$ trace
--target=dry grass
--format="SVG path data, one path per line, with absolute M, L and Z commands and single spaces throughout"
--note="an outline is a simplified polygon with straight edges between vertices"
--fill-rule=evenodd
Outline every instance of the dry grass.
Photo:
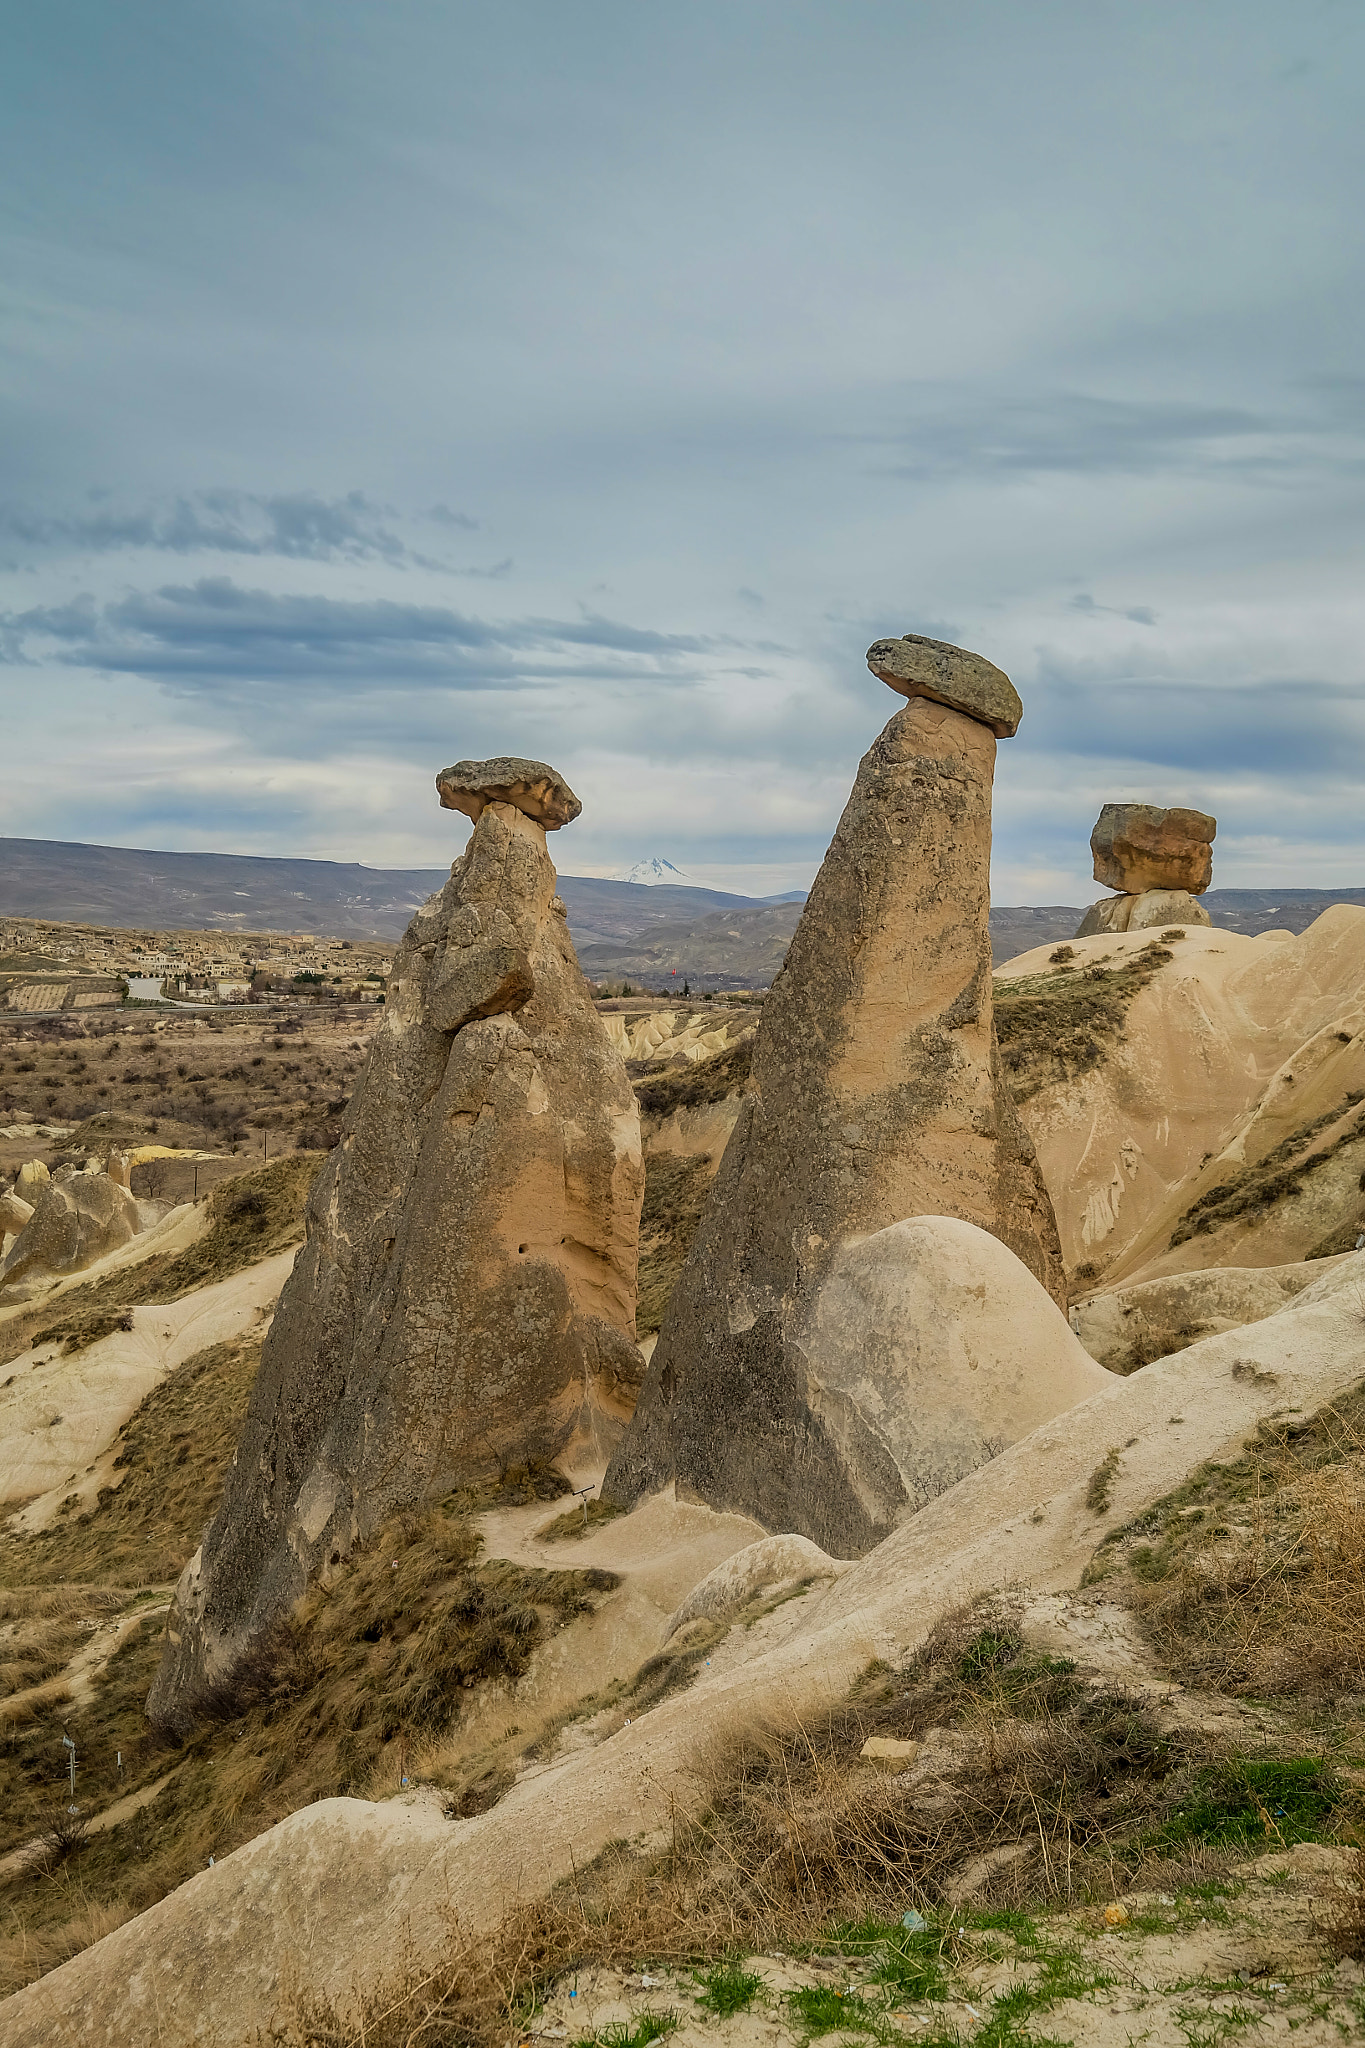
M 135 1909 L 123 1902 L 104 1902 L 87 1898 L 80 1883 L 69 1878 L 53 1886 L 62 1906 L 49 1925 L 33 1928 L 13 1919 L 0 1935 L 0 1998 L 51 1971 L 100 1940 L 133 1917 Z
M 89 1598 L 76 1581 L 135 1588 L 172 1583 L 197 1544 L 218 1502 L 259 1363 L 261 1338 L 243 1337 L 195 1353 L 151 1391 L 120 1432 L 113 1459 L 122 1481 L 101 1489 L 95 1509 L 63 1519 L 49 1531 L 22 1537 L 0 1531 L 0 1614 L 7 1600 L 35 1597 L 37 1589 L 69 1586 L 76 1604 Z
M 668 1301 L 690 1251 L 710 1189 L 710 1155 L 663 1153 L 646 1154 L 646 1185 L 639 1232 L 639 1268 L 636 1330 L 641 1337 L 660 1330 Z
M 1141 1831 L 1169 1808 L 1192 1760 L 1178 1755 L 1134 1702 L 1077 1685 L 1066 1667 L 1021 1657 L 1017 1644 L 967 1615 L 950 1618 L 906 1678 L 874 1674 L 845 1705 L 810 1721 L 744 1728 L 697 1760 L 695 1808 L 676 1814 L 668 1848 L 648 1856 L 617 1843 L 543 1899 L 516 1907 L 490 1935 L 451 1922 L 446 1950 L 436 1967 L 401 1959 L 391 1981 L 349 2011 L 301 1990 L 290 1997 L 283 2039 L 306 2048 L 393 2048 L 419 2040 L 436 2048 L 490 2048 L 523 2026 L 536 1996 L 571 1968 L 696 1960 L 829 1941 L 831 1926 L 898 1920 L 909 1903 L 931 1913 L 966 1861 L 995 1846 L 1019 1851 L 995 1886 L 999 1898 L 1111 1896 L 1142 1862 Z M 962 1731 L 962 1768 L 935 1787 L 909 1786 L 858 1761 L 868 1734 L 918 1734 L 947 1718 Z
M 1365 1687 L 1365 1388 L 1322 1410 L 1310 1423 L 1270 1421 L 1236 1461 L 1202 1467 L 1183 1487 L 1113 1536 L 1097 1558 L 1097 1572 L 1124 1567 L 1124 1591 L 1173 1673 L 1187 1682 L 1235 1694 L 1322 1697 Z
M 1324 1937 L 1331 1951 L 1339 1957 L 1365 1962 L 1365 1845 L 1357 1844 L 1347 1871 L 1335 1882 L 1321 1892 L 1315 1917 L 1319 1934 Z
M 749 1039 L 712 1058 L 677 1069 L 639 1079 L 635 1083 L 635 1091 L 643 1116 L 661 1121 L 680 1109 L 699 1107 L 719 1102 L 731 1095 L 742 1093 L 749 1081 L 755 1040 Z
M 490 1687 L 509 1689 L 547 1637 L 593 1607 L 618 1581 L 600 1570 L 536 1571 L 497 1561 L 480 1566 L 467 1503 L 454 1498 L 438 1509 L 394 1518 L 219 1685 L 198 1699 L 194 1720 L 175 1736 L 148 1729 L 143 1706 L 161 1654 L 162 1620 L 151 1616 L 119 1643 L 89 1703 L 0 1734 L 0 1848 L 36 1838 L 47 1829 L 57 1775 L 66 1765 L 57 1739 L 68 1728 L 78 1748 L 78 1804 L 87 1812 L 168 1776 L 164 1790 L 132 1819 L 77 1848 L 57 1872 L 48 1859 L 6 1897 L 11 1920 L 31 1941 L 8 1952 L 15 1970 L 47 1950 L 44 1941 L 74 1941 L 67 1895 L 55 1879 L 78 1875 L 86 1900 L 121 1917 L 146 1908 L 206 1863 L 319 1797 L 390 1791 Z M 499 1797 L 511 1775 L 454 1757 L 442 1781 L 470 1811 Z M 155 1500 L 156 1470 L 147 1466 L 145 1499 Z M 123 1540 L 111 1528 L 105 1548 Z
M 1338 1105 L 1297 1129 L 1255 1165 L 1240 1170 L 1234 1179 L 1218 1184 L 1201 1195 L 1180 1218 L 1169 1241 L 1172 1248 L 1200 1234 L 1207 1234 L 1241 1217 L 1258 1217 L 1281 1201 L 1302 1193 L 1305 1178 L 1332 1162 L 1343 1149 L 1359 1144 L 1365 1134 L 1365 1108 L 1357 1092 L 1345 1096 Z M 1333 1137 L 1312 1148 L 1327 1126 L 1344 1118 L 1349 1119 Z M 1315 1247 L 1315 1256 L 1327 1255 L 1320 1247 Z
M 1067 1081 L 1102 1064 L 1121 1034 L 1128 1007 L 1155 972 L 1174 955 L 1154 940 L 1111 970 L 1097 964 L 1077 972 L 1063 960 L 1048 974 L 994 982 L 994 1012 L 997 1041 L 1015 1100 L 1023 1103 L 1045 1086 Z

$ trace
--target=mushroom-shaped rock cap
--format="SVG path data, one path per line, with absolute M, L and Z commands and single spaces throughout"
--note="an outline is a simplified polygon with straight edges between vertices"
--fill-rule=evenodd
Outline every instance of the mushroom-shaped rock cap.
M 489 803 L 506 802 L 551 831 L 573 821 L 581 813 L 581 802 L 554 769 L 546 763 L 515 757 L 501 757 L 484 761 L 461 761 L 441 771 L 435 779 L 441 806 L 463 812 L 476 821 Z
M 868 667 L 891 689 L 909 698 L 924 697 L 948 706 L 987 725 L 999 738 L 1014 736 L 1022 716 L 1022 702 L 1006 673 L 975 653 L 919 635 L 909 634 L 876 642 L 867 653 Z

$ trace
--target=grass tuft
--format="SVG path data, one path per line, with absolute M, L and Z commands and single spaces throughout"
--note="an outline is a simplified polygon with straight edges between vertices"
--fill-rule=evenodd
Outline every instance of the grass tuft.
M 764 1994 L 764 1981 L 761 1975 L 731 1963 L 717 1966 L 701 1977 L 702 1990 L 698 1994 L 698 2004 L 717 2018 L 725 2019 L 746 2011 Z

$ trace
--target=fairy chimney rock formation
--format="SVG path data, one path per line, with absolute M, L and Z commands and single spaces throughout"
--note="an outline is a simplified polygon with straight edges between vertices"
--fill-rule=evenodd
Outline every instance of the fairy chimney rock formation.
M 934 695 L 918 689 L 868 750 L 758 1027 L 751 1080 L 686 1267 L 676 1286 L 634 1419 L 604 1481 L 604 1496 L 622 1506 L 675 1480 L 681 1493 L 754 1517 L 773 1532 L 798 1533 L 845 1558 L 875 1543 L 910 1505 L 911 1493 L 853 1397 L 817 1387 L 807 1367 L 806 1340 L 822 1289 L 844 1246 L 913 1217 L 948 1217 L 977 1225 L 1007 1245 L 1053 1299 L 1065 1306 L 1065 1281 L 1055 1220 L 1033 1149 L 1002 1075 L 993 1028 L 988 886 L 996 720 L 1005 700 L 958 684 L 978 668 L 1007 679 L 963 651 L 907 640 L 933 652 Z M 868 655 L 876 674 L 894 667 L 883 640 Z
M 1194 899 L 1208 889 L 1212 876 L 1212 844 L 1217 830 L 1214 817 L 1188 808 L 1165 808 L 1136 804 L 1104 804 L 1091 835 L 1094 879 L 1120 893 L 1090 906 L 1076 936 L 1141 929 L 1160 924 L 1192 923 L 1208 926 L 1212 920 Z
M 599 1467 L 629 1418 L 644 1366 L 634 1341 L 637 1240 L 643 1181 L 638 1112 L 624 1065 L 590 1002 L 568 932 L 544 835 L 578 813 L 578 799 L 545 763 L 462 763 L 440 776 L 442 802 L 477 813 L 472 834 L 446 885 L 415 914 L 395 958 L 381 1025 L 334 1151 L 309 1195 L 306 1244 L 280 1299 L 219 1513 L 177 1588 L 163 1665 L 148 1704 L 154 1719 L 172 1723 L 304 1589 L 396 1510 L 537 1461 Z

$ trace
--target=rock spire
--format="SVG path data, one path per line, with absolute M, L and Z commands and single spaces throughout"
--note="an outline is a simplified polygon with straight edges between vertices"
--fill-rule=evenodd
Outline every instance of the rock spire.
M 912 1489 L 848 1395 L 824 1395 L 808 1373 L 807 1338 L 825 1284 L 844 1247 L 912 1217 L 948 1217 L 979 1226 L 1011 1249 L 1054 1301 L 1065 1304 L 1065 1282 L 1055 1221 L 1030 1141 L 1004 1080 L 994 1037 L 988 924 L 992 786 L 996 750 L 989 705 L 962 694 L 958 709 L 920 691 L 894 716 L 867 753 L 781 970 L 763 1006 L 750 1083 L 687 1265 L 675 1290 L 634 1420 L 606 1475 L 604 1494 L 621 1505 L 670 1482 L 717 1507 L 751 1514 L 770 1530 L 803 1534 L 837 1556 L 868 1548 L 911 1504 Z M 937 675 L 981 659 L 927 642 L 943 656 Z M 877 642 L 868 664 L 881 675 L 895 642 Z
M 577 814 L 577 799 L 545 764 L 498 761 L 444 771 L 440 795 L 478 799 L 475 828 L 447 883 L 414 917 L 395 958 L 382 1023 L 335 1149 L 309 1195 L 306 1245 L 281 1296 L 218 1517 L 177 1587 L 163 1666 L 148 1704 L 154 1719 L 175 1724 L 199 1690 L 229 1670 L 253 1638 L 393 1511 L 534 1460 L 600 1465 L 630 1414 L 644 1365 L 633 1341 L 638 1223 L 643 1187 L 638 1111 L 624 1066 L 586 995 L 546 846 L 545 826 Z

